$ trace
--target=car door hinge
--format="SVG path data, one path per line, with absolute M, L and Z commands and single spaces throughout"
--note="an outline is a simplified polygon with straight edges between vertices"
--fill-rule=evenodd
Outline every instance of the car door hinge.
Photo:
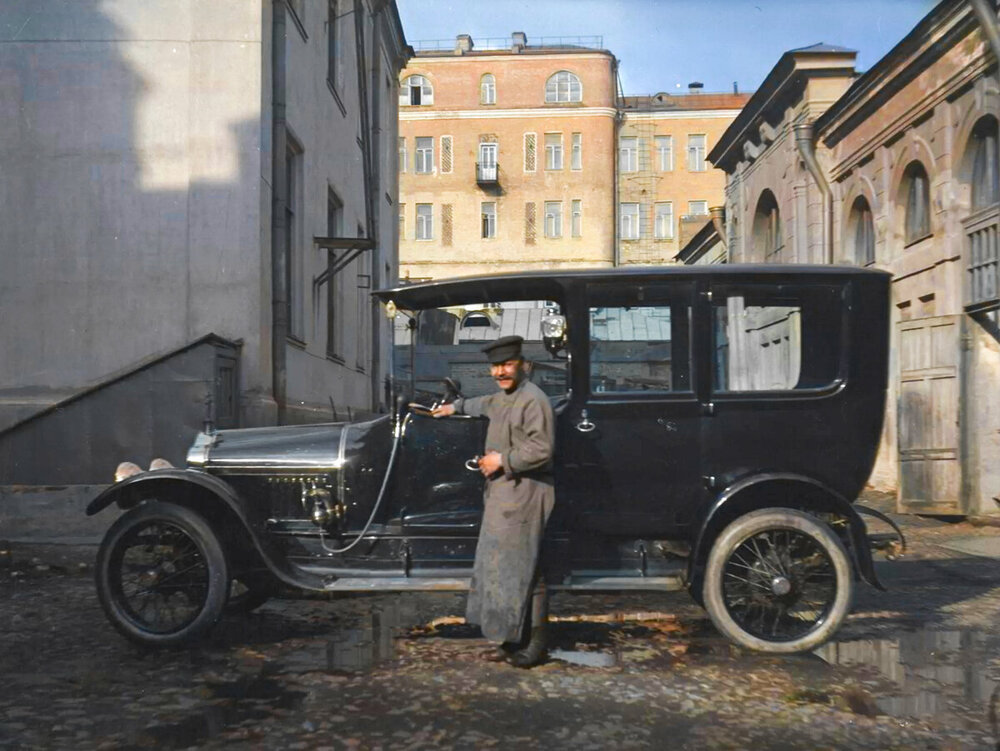
M 714 402 L 706 402 L 702 404 L 702 415 L 707 416 L 714 416 L 715 412 L 715 407 Z
M 707 489 L 715 489 L 717 485 L 717 478 L 711 475 L 701 476 L 704 484 Z
M 713 294 L 711 290 L 709 290 L 701 293 L 702 295 L 707 301 L 712 302 L 713 298 Z
M 400 556 L 404 576 L 409 576 L 411 567 L 411 549 L 408 540 L 403 540 L 401 545 Z

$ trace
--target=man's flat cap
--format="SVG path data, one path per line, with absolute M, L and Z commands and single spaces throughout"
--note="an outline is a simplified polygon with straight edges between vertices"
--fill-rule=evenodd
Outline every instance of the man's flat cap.
M 512 359 L 516 359 L 522 357 L 521 347 L 523 341 L 523 337 L 516 335 L 502 337 L 486 345 L 482 349 L 491 364 L 502 363 Z

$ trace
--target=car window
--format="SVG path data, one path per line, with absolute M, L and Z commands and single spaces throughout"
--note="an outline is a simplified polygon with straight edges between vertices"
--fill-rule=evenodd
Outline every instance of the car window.
M 822 388 L 833 384 L 840 374 L 842 317 L 841 290 L 833 285 L 771 286 L 744 285 L 713 289 L 713 389 L 718 392 L 778 391 Z
M 590 385 L 592 393 L 646 393 L 690 391 L 690 288 L 674 285 L 638 285 L 628 290 L 591 288 L 589 297 Z
M 506 301 L 473 302 L 412 313 L 402 312 L 396 316 L 395 333 L 394 372 L 398 388 L 412 383 L 415 397 L 428 400 L 441 393 L 441 381 L 447 377 L 460 381 L 464 396 L 473 396 L 492 393 L 497 390 L 481 347 L 503 336 L 519 335 L 524 338 L 523 353 L 531 365 L 531 380 L 551 397 L 562 397 L 568 392 L 568 360 L 565 353 L 551 355 L 543 345 L 541 322 L 547 316 L 562 314 L 561 304 L 550 300 L 517 300 Z

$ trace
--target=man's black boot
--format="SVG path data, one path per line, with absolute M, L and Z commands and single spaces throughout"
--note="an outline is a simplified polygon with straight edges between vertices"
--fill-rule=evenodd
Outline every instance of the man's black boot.
M 493 648 L 486 651 L 483 655 L 483 659 L 489 662 L 503 662 L 508 661 L 517 650 L 519 645 L 511 642 L 505 642 Z
M 542 624 L 532 627 L 530 639 L 525 647 L 513 653 L 509 659 L 510 664 L 519 668 L 530 668 L 543 662 L 547 656 L 547 639 L 546 626 L 544 622 Z

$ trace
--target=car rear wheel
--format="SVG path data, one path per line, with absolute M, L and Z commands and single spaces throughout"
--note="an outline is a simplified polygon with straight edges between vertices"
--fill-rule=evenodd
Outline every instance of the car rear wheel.
M 718 630 L 742 647 L 772 653 L 791 653 L 811 650 L 829 639 L 850 612 L 853 594 L 853 575 L 850 560 L 842 542 L 825 524 L 802 512 L 786 509 L 763 509 L 738 518 L 729 525 L 716 540 L 709 554 L 704 581 L 704 604 Z
M 193 641 L 205 635 L 218 622 L 226 603 L 229 581 L 225 555 L 217 535 L 203 517 L 188 508 L 160 501 L 147 501 L 122 515 L 109 530 L 102 543 L 97 557 L 96 578 L 99 600 L 112 625 L 128 639 L 145 646 L 173 646 Z

